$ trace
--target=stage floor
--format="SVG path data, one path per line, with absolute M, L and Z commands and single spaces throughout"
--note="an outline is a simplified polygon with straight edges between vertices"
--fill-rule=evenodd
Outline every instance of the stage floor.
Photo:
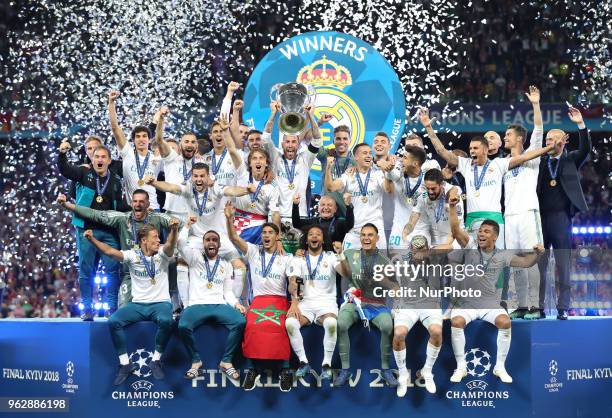
M 423 327 L 417 326 L 409 333 L 407 362 L 410 373 L 409 391 L 405 398 L 397 398 L 395 390 L 382 384 L 378 332 L 358 326 L 351 328 L 351 367 L 354 375 L 346 387 L 336 388 L 319 378 L 323 331 L 321 327 L 308 327 L 303 330 L 305 345 L 314 372 L 308 377 L 296 380 L 290 393 L 280 393 L 276 374 L 263 376 L 259 386 L 251 392 L 246 392 L 222 375 L 217 367 L 227 332 L 221 328 L 204 325 L 196 331 L 197 345 L 203 357 L 206 374 L 193 382 L 182 378 L 190 363 L 186 351 L 176 334 L 172 337 L 164 358 L 165 381 L 154 380 L 147 365 L 153 350 L 155 325 L 149 322 L 136 324 L 126 329 L 130 357 L 140 368 L 122 386 L 112 386 L 117 363 L 105 318 L 87 324 L 77 319 L 0 319 L 0 418 L 6 412 L 8 399 L 32 397 L 65 400 L 69 412 L 48 412 L 48 416 L 106 418 L 110 415 L 125 417 L 146 415 L 164 417 L 192 414 L 203 410 L 209 418 L 240 414 L 261 418 L 272 414 L 289 414 L 293 417 L 331 416 L 340 413 L 358 417 L 448 416 L 459 417 L 553 417 L 557 418 L 612 417 L 612 317 L 575 317 L 560 322 L 553 317 L 538 321 L 513 321 L 512 344 L 506 365 L 515 382 L 506 386 L 491 373 L 496 351 L 496 329 L 489 324 L 477 320 L 466 328 L 466 347 L 469 374 L 461 383 L 453 384 L 448 380 L 456 364 L 450 343 L 450 324 L 445 320 L 443 346 L 434 368 L 437 391 L 433 396 L 425 391 L 423 381 L 415 375 L 424 362 L 427 335 Z M 333 367 L 340 367 L 336 352 Z

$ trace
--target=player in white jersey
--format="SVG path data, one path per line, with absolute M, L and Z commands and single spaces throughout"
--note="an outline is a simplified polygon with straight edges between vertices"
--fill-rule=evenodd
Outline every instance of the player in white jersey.
M 356 166 L 354 173 L 344 173 L 338 179 L 332 180 L 332 170 L 334 166 L 334 157 L 328 157 L 325 175 L 325 186 L 328 192 L 347 192 L 351 194 L 354 208 L 354 216 L 355 220 L 353 229 L 345 237 L 343 249 L 360 249 L 360 235 L 361 227 L 368 223 L 374 224 L 380 232 L 381 236 L 377 243 L 377 248 L 386 249 L 386 237 L 384 233 L 384 224 L 382 210 L 382 193 L 391 193 L 392 186 L 386 183 L 383 171 L 372 169 L 372 154 L 370 146 L 364 143 L 360 143 L 353 150 Z
M 414 133 L 407 134 L 405 141 L 405 146 L 415 146 L 421 148 L 424 152 L 425 150 L 422 138 L 418 135 Z M 440 164 L 434 159 L 428 159 L 427 156 L 424 162 L 421 167 L 421 168 L 425 173 L 430 169 L 434 168 L 441 169 Z
M 286 296 L 287 290 L 287 280 L 292 256 L 279 253 L 277 245 L 280 237 L 280 229 L 277 225 L 270 223 L 265 223 L 262 228 L 261 236 L 262 246 L 255 245 L 242 239 L 232 227 L 234 223 L 234 207 L 229 201 L 225 207 L 225 213 L 230 239 L 239 251 L 244 254 L 250 267 L 250 279 L 253 299 L 250 304 L 247 314 L 247 321 L 242 348 L 243 354 L 247 361 L 247 373 L 243 385 L 246 390 L 252 390 L 259 379 L 261 370 L 253 360 L 280 360 L 282 369 L 280 375 L 280 389 L 285 392 L 291 389 L 293 380 L 289 369 L 290 345 L 285 326 L 286 314 L 289 308 L 289 303 Z
M 505 198 L 504 204 L 505 236 L 506 249 L 530 251 L 537 244 L 543 244 L 543 240 L 539 208 L 539 203 L 536 191 L 539 171 L 540 158 L 538 157 L 508 171 L 504 176 Z M 537 264 L 527 269 L 514 269 L 514 278 L 519 308 L 510 315 L 512 319 L 521 318 L 529 312 L 529 308 L 537 309 L 539 296 L 539 270 Z M 533 106 L 534 120 L 534 127 L 530 140 L 530 144 L 525 153 L 541 146 L 543 139 L 543 125 L 540 107 L 540 91 L 535 87 L 530 85 L 529 92 L 525 94 Z M 526 138 L 527 131 L 520 125 L 509 125 L 504 138 L 504 146 L 511 151 L 511 156 L 523 154 L 523 144 Z
M 220 241 L 220 235 L 213 230 L 206 231 L 201 239 L 203 250 L 194 250 L 187 244 L 188 228 L 184 227 L 179 235 L 178 246 L 180 255 L 189 264 L 189 292 L 190 298 L 180 318 L 178 326 L 179 334 L 188 351 L 191 358 L 191 367 L 185 374 L 186 378 L 193 379 L 204 374 L 201 358 L 195 344 L 195 340 L 193 334 L 196 328 L 204 323 L 212 322 L 226 327 L 229 332 L 219 367 L 231 380 L 238 381 L 239 373 L 233 365 L 233 358 L 240 345 L 246 322 L 244 316 L 246 309 L 239 302 L 233 292 L 233 269 L 230 262 L 219 257 Z M 187 226 L 191 225 L 191 218 Z
M 155 339 L 155 350 L 151 361 L 148 365 L 156 379 L 163 379 L 164 375 L 161 362 L 161 357 L 171 336 L 173 322 L 168 280 L 168 267 L 174 252 L 177 239 L 179 223 L 177 219 L 172 219 L 170 225 L 170 232 L 165 246 L 160 246 L 159 234 L 153 225 L 144 225 L 137 233 L 139 245 L 139 249 L 125 250 L 117 250 L 98 240 L 93 235 L 92 230 L 87 230 L 84 235 L 100 252 L 121 262 L 129 268 L 131 279 L 132 301 L 123 306 L 111 315 L 108 322 L 114 347 L 119 357 L 120 367 L 113 384 L 119 385 L 125 381 L 128 376 L 138 368 L 137 364 L 131 363 L 127 353 L 126 338 L 123 328 L 131 324 L 145 320 L 153 321 L 157 324 L 158 329 Z
M 287 314 L 286 326 L 292 348 L 301 363 L 295 374 L 299 378 L 306 376 L 311 370 L 304 346 L 300 328 L 315 323 L 323 327 L 325 331 L 323 342 L 324 354 L 322 364 L 321 379 L 328 379 L 332 377 L 331 363 L 337 339 L 337 322 L 338 308 L 336 298 L 336 272 L 335 268 L 339 263 L 337 255 L 330 251 L 323 251 L 324 231 L 320 225 L 314 224 L 307 229 L 302 237 L 301 248 L 305 249 L 304 257 L 295 257 L 290 267 L 289 278 L 289 289 L 292 296 L 291 306 Z
M 492 373 L 505 383 L 512 383 L 512 378 L 505 369 L 505 361 L 511 344 L 511 321 L 506 311 L 499 306 L 499 299 L 496 286 L 500 274 L 505 267 L 514 267 L 527 268 L 535 264 L 539 256 L 545 251 L 541 244 L 534 246 L 534 252 L 522 255 L 510 250 L 498 250 L 495 245 L 499 231 L 499 226 L 494 220 L 486 219 L 481 223 L 476 239 L 460 227 L 456 210 L 459 199 L 455 198 L 448 202 L 451 206 L 450 215 L 453 235 L 463 249 L 454 251 L 449 254 L 449 260 L 458 263 L 474 266 L 474 274 L 465 278 L 460 284 L 464 289 L 481 292 L 481 297 L 461 297 L 456 300 L 451 312 L 451 337 L 453 350 L 457 363 L 457 367 L 450 379 L 454 383 L 460 382 L 467 374 L 467 369 L 465 357 L 465 340 L 464 329 L 472 320 L 481 319 L 498 327 L 496 364 Z
M 309 179 L 310 169 L 322 144 L 321 136 L 314 115 L 314 106 L 306 105 L 307 118 L 312 130 L 312 139 L 308 147 L 300 148 L 299 136 L 283 134 L 281 145 L 282 151 L 276 148 L 271 136 L 276 116 L 280 111 L 281 107 L 280 102 L 272 102 L 270 106 L 271 112 L 262 137 L 265 149 L 269 154 L 272 164 L 272 168 L 279 190 L 281 219 L 284 224 L 291 224 L 293 198 L 296 193 L 305 198 Z M 304 217 L 308 216 L 308 199 L 302 198 L 299 205 L 300 216 Z
M 422 165 L 425 161 L 426 155 L 422 148 L 412 145 L 406 145 L 401 160 L 397 161 L 393 169 L 385 174 L 386 183 L 392 183 L 393 187 L 394 209 L 393 225 L 389 239 L 389 250 L 391 256 L 395 255 L 402 250 L 407 250 L 409 247 L 410 236 L 405 240 L 402 233 L 406 223 L 406 220 L 410 218 L 413 210 L 426 191 L 425 184 L 423 180 L 425 172 L 422 169 Z M 415 225 L 415 232 L 429 235 L 422 221 Z
M 212 122 L 210 130 L 210 138 L 212 142 L 213 149 L 203 157 L 204 162 L 210 167 L 211 175 L 216 183 L 225 186 L 235 186 L 237 181 L 237 174 L 243 163 L 241 154 L 236 148 L 234 142 L 229 133 L 229 122 L 222 115 L 218 120 Z
M 126 200 L 129 204 L 131 201 L 131 196 L 136 189 L 143 189 L 149 193 L 149 197 L 151 204 L 151 209 L 159 211 L 159 206 L 157 199 L 156 190 L 152 187 L 144 184 L 143 179 L 146 175 L 156 177 L 161 170 L 161 158 L 157 157 L 149 150 L 150 138 L 150 133 L 148 128 L 144 126 L 136 126 L 132 132 L 132 139 L 134 143 L 134 149 L 128 142 L 124 132 L 119 125 L 117 115 L 115 102 L 120 93 L 116 91 L 110 91 L 108 98 L 109 114 L 111 129 L 119 150 L 122 161 L 122 167 Z
M 448 245 L 452 245 L 454 240 L 452 236 L 448 214 L 449 210 L 448 201 L 451 199 L 457 198 L 461 195 L 461 191 L 458 187 L 445 182 L 441 171 L 437 169 L 431 169 L 424 175 L 424 181 L 426 192 L 418 202 L 414 208 L 408 222 L 403 231 L 404 238 L 407 242 L 409 236 L 413 233 L 418 222 L 422 222 L 431 239 L 432 246 Z M 457 208 L 462 225 L 463 216 L 461 204 Z
M 279 190 L 274 181 L 269 157 L 266 151 L 262 149 L 255 149 L 250 152 L 247 162 L 248 168 L 243 166 L 239 171 L 238 180 L 239 185 L 253 184 L 256 188 L 252 193 L 235 199 L 236 213 L 234 227 L 242 238 L 249 242 L 256 244 L 261 244 L 261 233 L 262 225 L 269 219 L 280 228 L 281 220 L 279 209 Z
M 481 137 L 473 137 L 469 146 L 470 158 L 459 157 L 451 151 L 446 149 L 437 136 L 433 129 L 427 108 L 421 108 L 419 113 L 420 121 L 426 129 L 437 153 L 451 165 L 456 166 L 465 179 L 466 184 L 467 208 L 467 214 L 465 223 L 468 231 L 475 237 L 481 222 L 486 219 L 494 220 L 500 227 L 501 232 L 497 242 L 498 248 L 504 248 L 504 236 L 503 227 L 504 221 L 501 211 L 501 192 L 503 176 L 508 170 L 520 165 L 527 161 L 540 156 L 550 151 L 552 147 L 539 148 L 507 159 L 503 158 L 488 159 L 488 141 Z

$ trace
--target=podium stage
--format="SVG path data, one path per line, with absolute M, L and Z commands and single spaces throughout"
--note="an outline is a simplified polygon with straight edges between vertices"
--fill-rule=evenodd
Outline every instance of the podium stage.
M 155 324 L 142 322 L 127 328 L 128 348 L 132 360 L 141 367 L 119 388 L 112 385 L 118 362 L 112 346 L 106 320 L 84 323 L 77 320 L 0 320 L 0 416 L 33 416 L 32 411 L 19 414 L 7 408 L 7 399 L 32 397 L 66 399 L 68 412 L 45 412 L 43 416 L 100 418 L 125 417 L 228 416 L 268 417 L 281 414 L 292 418 L 320 416 L 369 417 L 510 417 L 593 418 L 612 417 L 612 318 L 573 318 L 567 321 L 545 320 L 533 322 L 513 321 L 512 344 L 507 362 L 507 369 L 514 379 L 514 384 L 504 385 L 492 373 L 496 350 L 496 329 L 490 324 L 477 321 L 469 325 L 466 331 L 469 375 L 458 385 L 448 382 L 455 365 L 450 340 L 450 324 L 445 320 L 443 348 L 434 368 L 437 394 L 428 394 L 415 374 L 424 362 L 427 335 L 420 324 L 410 332 L 407 343 L 411 385 L 405 398 L 396 398 L 395 389 L 382 385 L 377 331 L 355 326 L 351 331 L 351 360 L 354 376 L 347 387 L 335 388 L 327 381 L 322 385 L 318 377 L 322 355 L 322 327 L 309 327 L 303 330 L 306 350 L 315 373 L 306 379 L 294 381 L 294 388 L 288 393 L 279 392 L 277 375 L 261 379 L 261 386 L 247 393 L 224 377 L 217 368 L 226 334 L 224 329 L 205 325 L 195 332 L 207 374 L 193 382 L 182 378 L 190 363 L 186 351 L 175 332 L 163 359 L 167 379 L 159 381 L 153 379 L 147 366 L 153 348 Z M 340 367 L 336 353 L 333 367 Z

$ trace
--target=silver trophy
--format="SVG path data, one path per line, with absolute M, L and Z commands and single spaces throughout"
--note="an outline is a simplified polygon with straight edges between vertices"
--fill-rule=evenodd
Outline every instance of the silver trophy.
M 307 120 L 304 109 L 307 104 L 314 104 L 316 96 L 315 90 L 313 86 L 294 82 L 284 84 L 280 83 L 273 86 L 270 93 L 270 97 L 272 101 L 279 101 L 281 105 L 281 116 L 279 122 L 279 129 L 283 134 L 292 135 L 298 135 L 303 132 L 306 126 Z

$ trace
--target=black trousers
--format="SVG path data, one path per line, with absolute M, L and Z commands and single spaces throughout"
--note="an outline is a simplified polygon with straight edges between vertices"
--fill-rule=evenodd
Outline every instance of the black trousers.
M 541 222 L 545 249 L 547 250 L 538 262 L 540 274 L 539 305 L 540 309 L 544 309 L 544 303 L 546 287 L 546 279 L 548 264 L 550 253 L 549 249 L 552 244 L 554 254 L 556 267 L 558 272 L 557 283 L 559 294 L 557 305 L 557 309 L 567 310 L 570 306 L 571 288 L 570 284 L 571 236 L 572 220 L 570 214 L 566 211 L 541 212 Z

